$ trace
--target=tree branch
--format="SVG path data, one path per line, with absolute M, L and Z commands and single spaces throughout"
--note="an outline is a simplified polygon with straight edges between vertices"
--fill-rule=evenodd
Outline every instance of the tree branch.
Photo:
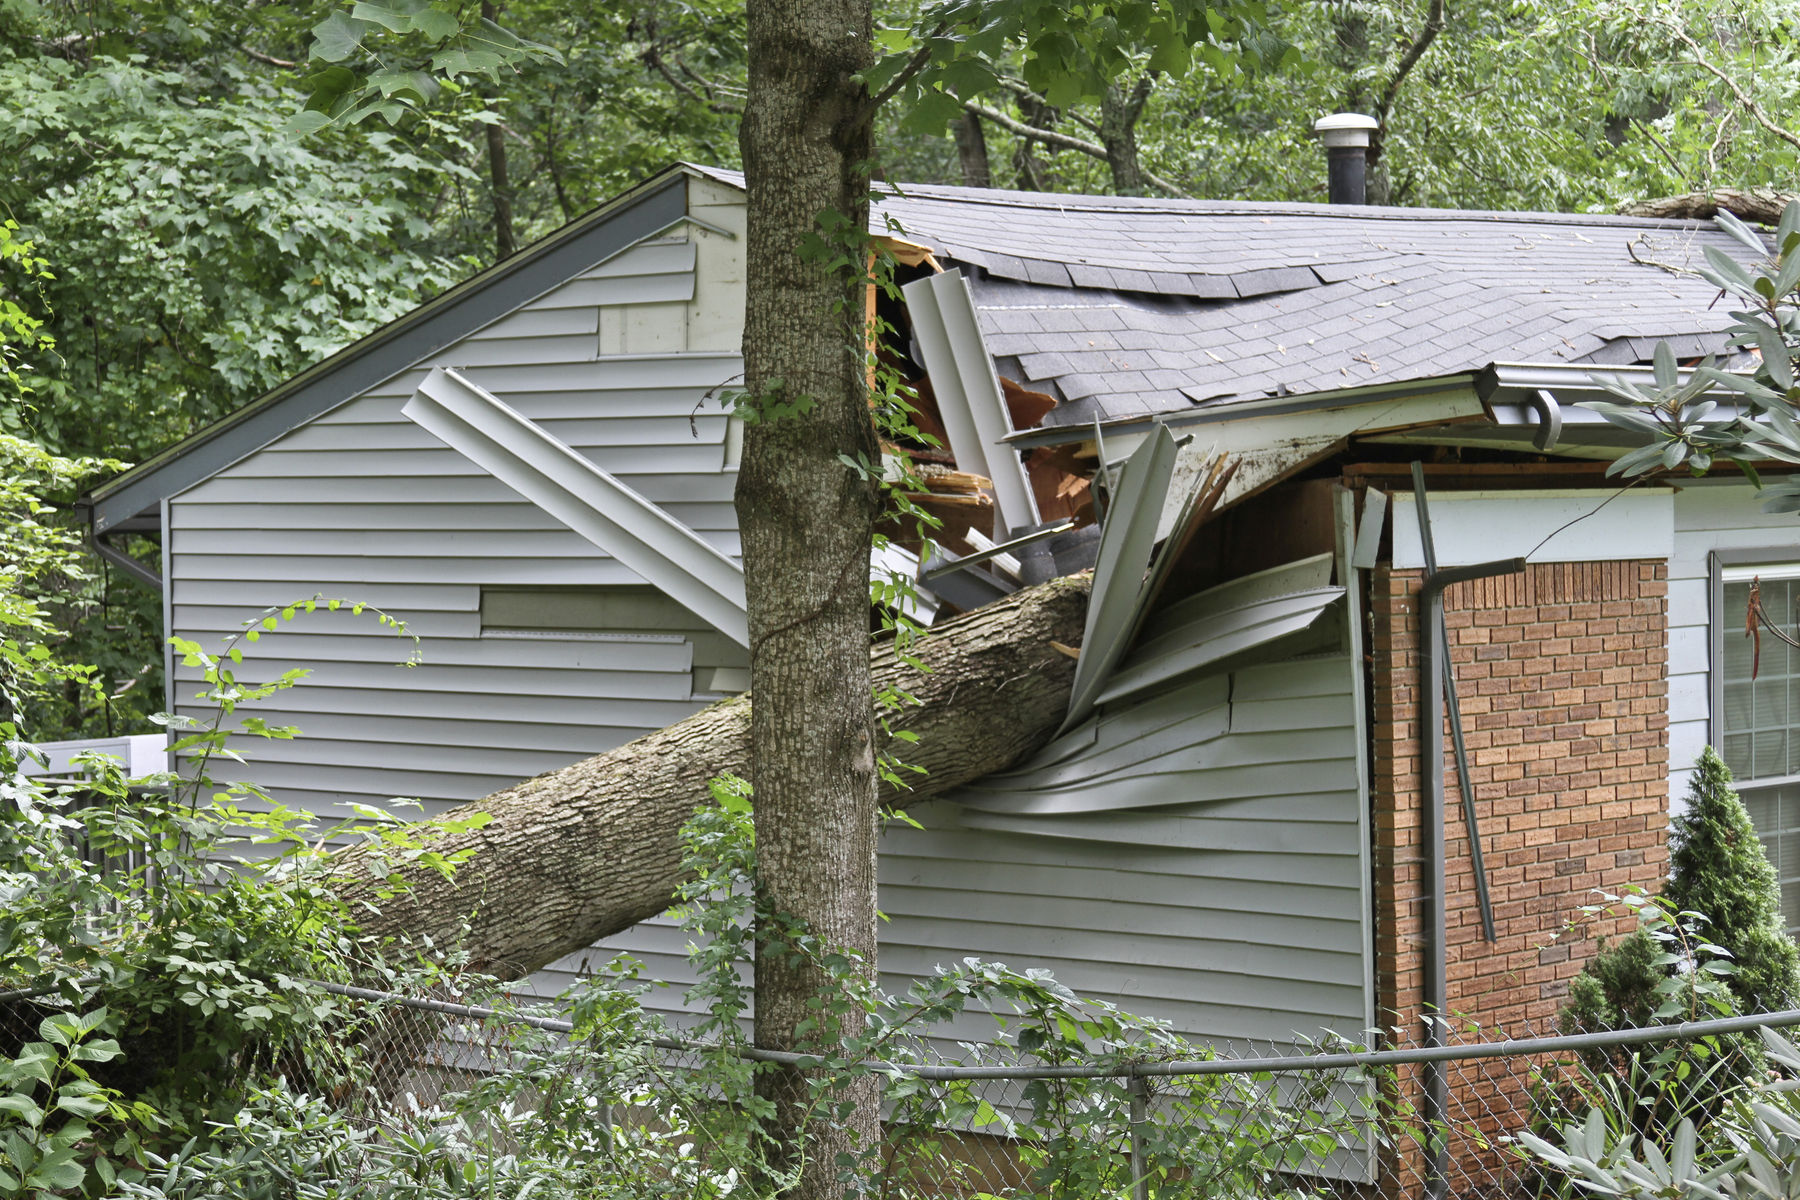
M 1378 125 L 1374 134 L 1375 148 L 1370 157 L 1379 158 L 1380 142 L 1387 128 L 1389 116 L 1403 83 L 1444 27 L 1446 15 L 1445 0 L 1431 0 L 1426 22 L 1403 55 L 1382 94 L 1375 115 Z
M 1045 144 L 1075 151 L 1106 161 L 1108 152 L 1101 144 L 1058 132 L 1028 125 L 999 110 L 972 100 L 964 100 L 963 105 L 965 109 L 1019 136 L 1039 141 Z M 1144 179 L 1153 186 L 1174 197 L 1189 198 L 1187 193 L 1175 184 L 1153 173 L 1145 172 Z
M 702 93 L 676 75 L 664 61 L 658 48 L 653 44 L 645 47 L 639 56 L 640 60 L 663 76 L 665 80 L 679 92 L 710 111 L 723 115 L 742 115 L 742 107 L 724 103 Z
M 1683 29 L 1664 19 L 1660 23 L 1674 37 L 1688 48 L 1693 57 L 1694 64 L 1723 83 L 1732 93 L 1739 105 L 1769 133 L 1800 150 L 1800 134 L 1774 123 L 1760 104 L 1746 93 L 1734 78 L 1707 58 L 1696 40 Z
M 277 58 L 256 50 L 248 46 L 241 45 L 237 48 L 247 56 L 256 61 L 279 68 L 290 69 L 297 68 L 300 64 L 296 62 Z
M 940 23 L 925 38 L 910 60 L 880 92 L 869 98 L 859 115 L 861 119 L 868 120 L 890 99 L 925 67 L 930 59 L 930 41 L 945 32 L 946 24 Z
M 1009 76 L 1001 75 L 996 78 L 1000 85 L 1012 91 L 1017 95 L 1041 107 L 1050 107 L 1047 100 L 1021 80 Z M 1076 111 L 1069 111 L 1064 114 L 1074 122 L 1095 133 L 1100 133 L 1100 126 L 1098 122 Z

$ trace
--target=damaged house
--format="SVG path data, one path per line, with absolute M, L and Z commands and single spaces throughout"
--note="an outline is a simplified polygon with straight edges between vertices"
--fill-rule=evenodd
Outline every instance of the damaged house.
M 1707 226 L 1621 218 L 1138 199 L 905 187 L 875 217 L 900 262 L 903 302 L 870 299 L 899 333 L 885 353 L 920 393 L 922 504 L 943 520 L 940 554 L 917 566 L 925 613 L 973 609 L 1033 581 L 1094 567 L 1097 580 L 1066 722 L 1052 744 L 1013 768 L 911 812 L 925 828 L 891 828 L 881 855 L 882 969 L 893 984 L 969 954 L 1032 968 L 1203 1041 L 1281 1051 L 1318 1036 L 1407 1024 L 1437 1006 L 1498 1026 L 1548 1016 L 1592 943 L 1547 942 L 1596 888 L 1655 887 L 1666 866 L 1665 824 L 1687 766 L 1708 741 L 1726 753 L 1800 918 L 1800 718 L 1788 694 L 1800 657 L 1766 647 L 1756 680 L 1735 638 L 1753 574 L 1773 612 L 1800 598 L 1793 519 L 1763 515 L 1737 476 L 1621 488 L 1603 472 L 1627 443 L 1579 402 L 1602 397 L 1595 372 L 1641 375 L 1659 339 L 1687 358 L 1722 349 L 1728 317 L 1689 268 L 1707 245 L 1743 252 Z M 732 492 L 741 430 L 719 399 L 741 372 L 744 194 L 737 174 L 681 165 L 345 350 L 87 498 L 97 544 L 128 532 L 156 538 L 167 633 L 215 645 L 254 612 L 323 590 L 399 613 L 423 639 L 423 665 L 396 671 L 392 640 L 342 614 L 313 613 L 263 645 L 262 670 L 312 669 L 274 715 L 306 735 L 257 747 L 256 774 L 285 804 L 319 811 L 406 794 L 438 811 L 665 726 L 749 684 Z M 651 921 L 610 941 L 678 984 L 687 972 L 679 932 Z M 1453 686 L 1420 650 L 1432 605 L 1442 604 Z M 170 708 L 195 712 L 195 672 L 169 663 Z

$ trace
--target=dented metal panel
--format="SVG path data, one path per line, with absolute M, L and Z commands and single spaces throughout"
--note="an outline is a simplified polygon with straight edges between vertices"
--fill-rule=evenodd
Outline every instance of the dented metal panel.
M 1001 514 L 1001 525 L 1009 530 L 1037 523 L 1037 505 L 1017 450 L 1005 444 L 1013 430 L 1001 387 L 979 326 L 968 285 L 959 269 L 924 277 L 902 287 L 913 329 L 959 469 L 988 477 L 992 481 Z
M 434 369 L 403 408 L 403 413 L 465 457 L 580 534 L 741 645 L 749 644 L 742 567 L 630 488 L 455 371 Z
M 1157 524 L 1176 461 L 1178 445 L 1168 431 L 1159 427 L 1138 447 L 1124 465 L 1114 497 L 1105 518 L 1083 640 L 1064 730 L 1071 728 L 1091 713 L 1109 674 L 1123 656 L 1136 623 L 1146 575 L 1156 540 Z

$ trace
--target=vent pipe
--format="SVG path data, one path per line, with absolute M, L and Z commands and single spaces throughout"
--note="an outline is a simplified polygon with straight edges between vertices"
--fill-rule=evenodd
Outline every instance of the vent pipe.
M 1361 205 L 1366 203 L 1366 179 L 1367 153 L 1372 133 L 1379 125 L 1374 118 L 1355 113 L 1337 113 L 1318 119 L 1314 128 L 1326 147 L 1328 155 L 1328 197 L 1331 204 Z

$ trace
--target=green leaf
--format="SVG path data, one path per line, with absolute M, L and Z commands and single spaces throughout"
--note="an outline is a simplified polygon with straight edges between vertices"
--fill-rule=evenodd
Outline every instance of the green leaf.
M 10 1113 L 31 1127 L 36 1128 L 41 1124 L 43 1117 L 42 1109 L 27 1095 L 14 1093 L 0 1096 L 0 1112 Z
M 357 53 L 362 47 L 363 40 L 372 25 L 340 11 L 335 11 L 311 30 L 315 40 L 310 51 L 311 57 L 327 62 L 339 62 Z
M 409 14 L 395 11 L 388 7 L 363 0 L 359 0 L 351 9 L 350 18 L 360 22 L 377 24 L 396 34 L 405 34 L 412 30 L 412 18 Z
M 432 42 L 441 42 L 457 34 L 461 29 L 461 25 L 454 15 L 434 7 L 428 7 L 413 14 L 411 20 L 413 29 Z

